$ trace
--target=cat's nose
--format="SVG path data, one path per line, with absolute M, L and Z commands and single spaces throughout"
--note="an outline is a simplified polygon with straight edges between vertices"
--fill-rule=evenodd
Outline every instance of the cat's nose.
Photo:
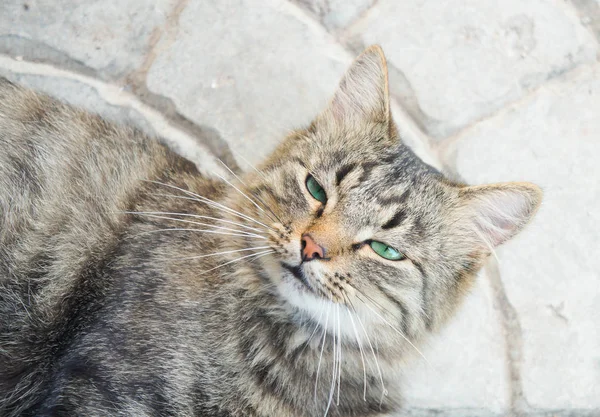
M 303 234 L 301 240 L 301 253 L 303 262 L 311 261 L 317 259 L 321 259 L 325 258 L 326 250 L 321 246 L 317 244 L 309 234 Z

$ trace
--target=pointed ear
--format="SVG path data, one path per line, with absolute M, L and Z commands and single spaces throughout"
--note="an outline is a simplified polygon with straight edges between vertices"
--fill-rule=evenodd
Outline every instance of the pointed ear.
M 533 217 L 540 205 L 543 193 L 539 187 L 533 184 L 525 182 L 514 182 L 462 188 L 459 193 L 461 201 L 459 208 L 459 222 L 470 236 L 469 240 L 475 245 L 475 249 L 490 252 L 494 248 L 508 240 L 517 234 Z
M 337 90 L 324 115 L 326 117 L 331 118 L 340 123 L 358 121 L 366 121 L 384 123 L 390 123 L 390 113 L 387 66 L 385 57 L 380 46 L 374 45 L 365 50 L 353 63 L 341 81 Z

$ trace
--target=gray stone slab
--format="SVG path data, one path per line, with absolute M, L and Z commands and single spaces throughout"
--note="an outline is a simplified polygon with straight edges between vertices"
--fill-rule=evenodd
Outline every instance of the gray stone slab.
M 500 2 L 493 0 L 455 0 L 442 2 L 415 0 L 381 0 L 346 34 L 348 42 L 366 45 L 376 43 L 381 44 L 395 67 L 402 72 L 412 87 L 420 108 L 424 115 L 422 122 L 430 134 L 437 137 L 443 137 L 521 97 L 529 90 L 551 78 L 580 64 L 595 61 L 598 45 L 591 32 L 583 26 L 574 8 L 561 1 L 532 0 L 528 1 L 510 0 Z
M 135 0 L 81 0 L 74 2 L 58 2 L 50 0 L 2 0 L 0 4 L 0 46 L 3 53 L 17 53 L 29 59 L 51 58 L 54 63 L 69 67 L 78 66 L 100 72 L 105 77 L 119 78 L 126 75 L 142 64 L 154 29 L 162 26 L 174 3 L 170 0 L 154 0 L 150 2 Z
M 529 180 L 542 186 L 545 192 L 543 205 L 534 221 L 522 235 L 499 250 L 501 272 L 508 296 L 518 313 L 523 333 L 523 360 L 520 365 L 526 399 L 532 407 L 595 409 L 600 416 L 600 259 L 598 252 L 600 245 L 600 164 L 600 64 L 590 67 L 584 67 L 564 79 L 549 84 L 522 103 L 474 127 L 455 143 L 453 151 L 458 173 L 470 183 Z
M 234 153 L 241 154 L 253 163 L 260 162 L 291 129 L 305 127 L 326 106 L 342 76 L 354 57 L 337 42 L 308 14 L 293 4 L 274 0 L 268 0 L 258 3 L 249 0 L 231 1 L 217 2 L 191 2 L 179 18 L 179 34 L 173 43 L 157 45 L 163 51 L 148 72 L 148 87 L 152 92 L 172 99 L 180 113 L 197 123 L 212 125 L 228 141 Z M 394 112 L 405 140 L 427 162 L 436 165 L 436 161 L 428 152 L 428 145 L 412 121 L 394 106 Z M 240 160 L 240 167 L 250 169 Z
M 295 6 L 274 0 L 255 2 L 251 0 L 226 0 L 217 2 L 191 2 L 181 15 L 179 23 L 179 35 L 173 44 L 158 57 L 148 74 L 148 87 L 153 92 L 171 98 L 181 113 L 192 120 L 215 127 L 230 144 L 233 150 L 243 154 L 254 163 L 259 161 L 292 129 L 306 126 L 326 105 L 352 58 L 315 22 Z

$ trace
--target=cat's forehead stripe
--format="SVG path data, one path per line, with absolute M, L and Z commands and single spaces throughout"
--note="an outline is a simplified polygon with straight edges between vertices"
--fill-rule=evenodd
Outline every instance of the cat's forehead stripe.
M 380 205 L 385 206 L 389 206 L 393 205 L 397 206 L 405 204 L 411 193 L 410 188 L 406 188 L 401 194 L 396 193 L 383 195 L 378 196 L 378 201 Z
M 381 228 L 384 230 L 390 229 L 395 227 L 401 224 L 407 216 L 406 217 L 406 212 L 402 207 L 400 210 L 395 213 L 393 217 L 388 220 Z
M 342 166 L 336 173 L 336 185 L 338 185 L 339 186 L 345 177 L 356 168 L 356 164 L 352 163 L 351 164 L 347 164 Z

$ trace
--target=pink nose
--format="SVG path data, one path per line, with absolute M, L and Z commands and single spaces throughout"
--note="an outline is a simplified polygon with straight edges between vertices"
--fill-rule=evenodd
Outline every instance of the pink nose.
M 309 261 L 317 259 L 323 259 L 325 256 L 325 248 L 317 244 L 309 234 L 303 234 L 301 240 L 301 252 L 303 261 Z

